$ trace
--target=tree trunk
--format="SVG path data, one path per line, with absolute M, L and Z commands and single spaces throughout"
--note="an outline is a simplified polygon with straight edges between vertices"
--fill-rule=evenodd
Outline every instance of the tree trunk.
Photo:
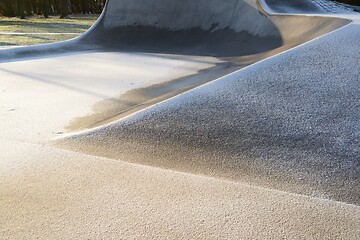
M 21 19 L 25 19 L 25 7 L 24 0 L 17 0 L 17 14 Z
M 70 11 L 69 10 L 69 1 L 67 0 L 61 0 L 61 17 L 60 17 L 61 19 L 68 18 L 69 18 Z
M 45 18 L 48 18 L 50 13 L 50 7 L 49 0 L 42 0 L 41 3 L 42 12 Z

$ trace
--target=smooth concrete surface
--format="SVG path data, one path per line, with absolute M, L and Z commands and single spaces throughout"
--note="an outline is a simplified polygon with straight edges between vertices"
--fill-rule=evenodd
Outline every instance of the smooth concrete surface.
M 79 38 L 61 43 L 0 50 L 0 239 L 357 239 L 360 234 L 359 193 L 359 147 L 358 50 L 359 22 L 354 14 L 328 14 L 325 7 L 309 16 L 309 8 L 313 2 L 237 0 L 212 1 L 109 0 L 103 14 L 92 28 Z M 284 12 L 273 14 L 280 5 Z
M 237 32 L 246 31 L 254 35 L 269 36 L 276 35 L 276 29 L 272 23 L 267 18 L 258 11 L 258 7 L 256 1 L 248 0 L 223 0 L 220 5 L 218 0 L 205 0 L 191 1 L 193 0 L 173 1 L 155 0 L 151 1 L 141 0 L 134 1 L 128 0 L 123 1 L 109 1 L 103 24 L 105 29 L 112 29 L 121 26 L 137 25 L 144 26 L 155 26 L 162 28 L 173 30 L 197 28 L 214 31 L 220 29 L 229 28 Z M 245 19 L 253 24 L 244 24 Z
M 174 58 L 170 56 L 151 54 L 84 52 L 71 55 L 64 55 L 51 58 L 27 60 L 25 61 L 4 63 L 0 64 L 0 77 L 1 81 L 0 90 L 0 106 L 1 138 L 11 140 L 36 143 L 43 143 L 54 137 L 61 135 L 66 132 L 67 128 L 76 117 L 88 115 L 97 112 L 100 107 L 103 113 L 108 108 L 116 108 L 122 103 L 116 98 L 131 90 L 161 83 L 168 80 L 195 74 L 202 69 L 214 66 L 219 61 L 214 58 L 198 58 L 192 57 Z M 96 104 L 103 101 L 107 101 L 98 108 Z

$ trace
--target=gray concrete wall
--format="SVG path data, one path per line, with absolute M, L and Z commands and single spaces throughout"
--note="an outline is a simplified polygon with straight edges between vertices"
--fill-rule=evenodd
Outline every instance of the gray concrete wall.
M 280 6 L 284 9 L 300 11 L 321 12 L 311 1 L 305 0 L 296 0 L 292 1 L 278 0 L 186 0 L 180 1 L 176 0 L 109 0 L 103 14 L 94 28 L 88 32 L 88 42 L 93 42 L 103 44 L 110 44 L 113 42 L 118 42 L 125 38 L 124 35 L 129 35 L 129 28 L 140 27 L 148 27 L 147 31 L 151 32 L 155 29 L 162 29 L 174 31 L 186 31 L 196 29 L 200 29 L 205 32 L 209 33 L 226 29 L 238 33 L 246 33 L 243 38 L 237 35 L 229 36 L 224 34 L 223 42 L 230 42 L 229 38 L 235 39 L 239 44 L 229 44 L 235 48 L 240 46 L 243 47 L 248 42 L 254 42 L 253 39 L 249 40 L 248 35 L 264 38 L 271 37 L 267 41 L 276 41 L 276 44 L 270 44 L 269 49 L 275 46 L 280 47 L 279 44 L 293 46 L 307 41 L 333 30 L 347 23 L 347 20 L 324 17 L 308 16 L 277 16 L 268 14 L 262 7 L 263 3 L 272 10 Z M 133 35 L 141 35 L 144 29 L 137 29 L 138 32 Z M 155 34 L 146 34 L 141 37 L 150 38 Z M 262 41 L 259 41 L 262 45 L 267 44 Z M 253 48 L 253 46 L 246 45 L 247 48 Z M 211 40 L 211 35 L 207 37 Z M 195 36 L 192 32 L 190 35 Z
M 151 26 L 162 28 L 167 28 L 172 30 L 187 29 L 198 27 L 204 30 L 214 30 L 214 26 L 217 26 L 217 29 L 229 28 L 237 32 L 246 31 L 255 35 L 260 35 L 264 36 L 273 35 L 277 32 L 273 24 L 263 15 L 258 11 L 257 7 L 256 0 L 186 0 L 179 1 L 175 0 L 109 0 L 104 19 L 104 28 L 109 29 L 124 26 L 134 25 Z

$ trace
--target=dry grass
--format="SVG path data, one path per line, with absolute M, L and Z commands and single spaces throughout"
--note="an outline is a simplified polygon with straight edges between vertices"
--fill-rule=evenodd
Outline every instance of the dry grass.
M 43 17 L 39 16 L 30 17 L 24 20 L 17 18 L 12 18 L 0 17 L 0 46 L 32 45 L 36 44 L 47 43 L 66 40 L 77 36 L 84 32 L 95 22 L 99 15 L 74 15 L 69 19 L 61 19 L 57 16 L 53 16 L 47 19 Z M 64 33 L 53 35 L 47 33 L 49 33 Z M 25 35 L 17 35 L 23 33 Z M 10 35 L 9 33 L 15 33 Z

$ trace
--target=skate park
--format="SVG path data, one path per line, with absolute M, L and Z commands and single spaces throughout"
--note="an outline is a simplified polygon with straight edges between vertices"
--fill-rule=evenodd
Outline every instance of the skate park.
M 60 43 L 0 50 L 1 134 L 0 201 L 1 205 L 0 236 L 5 239 L 110 238 L 138 239 L 146 238 L 239 239 L 325 239 L 330 238 L 355 239 L 359 236 L 360 210 L 359 95 L 358 42 L 360 31 L 358 14 L 344 10 L 331 14 L 315 1 L 237 0 L 215 1 L 109 0 L 97 23 L 79 38 Z

